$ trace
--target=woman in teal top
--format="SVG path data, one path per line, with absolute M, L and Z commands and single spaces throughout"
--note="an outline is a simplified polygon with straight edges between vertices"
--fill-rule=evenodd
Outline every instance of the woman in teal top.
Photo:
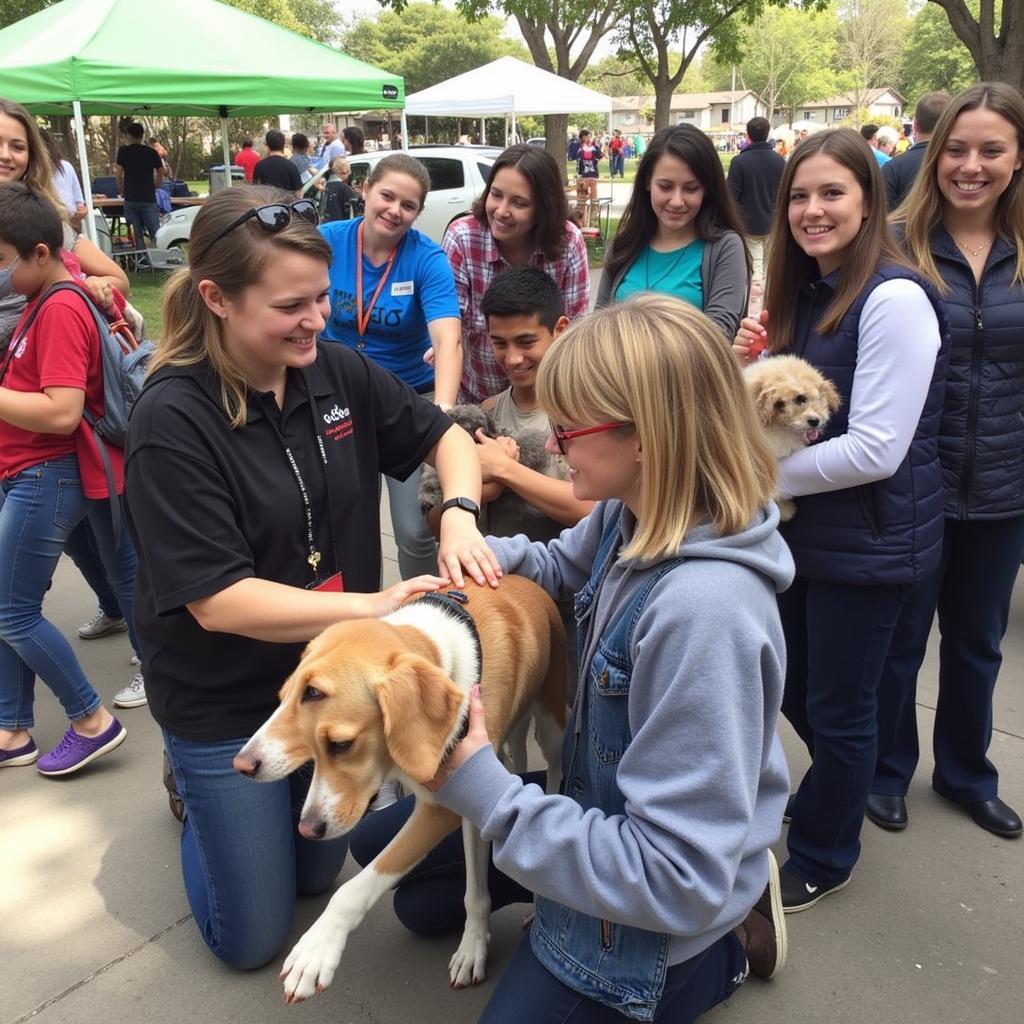
M 668 292 L 702 310 L 731 341 L 748 304 L 751 263 L 743 240 L 741 219 L 727 187 L 720 159 L 708 135 L 691 125 L 664 128 L 656 133 L 639 164 L 633 191 L 602 272 L 596 305 L 602 307 L 640 291 Z

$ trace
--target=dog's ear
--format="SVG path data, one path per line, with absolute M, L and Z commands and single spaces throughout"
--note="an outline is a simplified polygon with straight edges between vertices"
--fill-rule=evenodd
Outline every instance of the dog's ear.
M 763 379 L 759 380 L 755 379 L 753 383 L 753 391 L 755 408 L 759 419 L 763 427 L 767 428 L 772 424 L 776 391 Z
M 821 389 L 821 393 L 826 402 L 827 407 L 830 413 L 834 413 L 841 407 L 841 399 L 837 390 L 831 381 L 827 378 L 822 378 Z
M 385 741 L 390 756 L 399 769 L 416 781 L 428 781 L 436 775 L 445 751 L 446 742 L 458 723 L 459 713 L 465 698 L 463 692 L 433 663 L 418 655 L 402 654 L 395 658 L 386 676 L 375 685 L 375 692 L 383 717 Z

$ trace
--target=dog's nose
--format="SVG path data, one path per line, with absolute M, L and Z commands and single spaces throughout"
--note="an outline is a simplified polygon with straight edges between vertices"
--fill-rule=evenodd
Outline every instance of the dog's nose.
M 820 418 L 816 417 L 808 417 L 806 421 L 809 427 L 814 428 L 818 427 L 820 423 Z
M 304 818 L 299 821 L 298 831 L 305 838 L 317 840 L 323 839 L 327 830 L 327 821 L 321 818 Z
M 236 771 L 250 778 L 255 778 L 259 771 L 262 761 L 247 754 L 243 750 L 233 758 L 233 766 Z

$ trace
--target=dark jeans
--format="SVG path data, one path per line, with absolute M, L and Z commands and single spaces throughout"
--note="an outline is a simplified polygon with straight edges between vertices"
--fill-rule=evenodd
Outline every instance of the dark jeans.
M 397 884 L 393 900 L 396 916 L 407 929 L 420 934 L 443 934 L 458 932 L 465 924 L 464 898 L 466 881 L 462 832 L 460 827 L 453 831 Z M 392 840 L 412 813 L 415 799 L 410 796 L 387 808 L 368 815 L 350 835 L 350 851 L 356 862 L 364 867 Z M 514 903 L 532 903 L 533 894 L 496 868 L 489 857 L 488 884 L 493 910 Z M 524 780 L 543 787 L 545 783 L 545 772 L 533 772 L 523 776 Z
M 789 869 L 806 881 L 830 886 L 847 879 L 860 854 L 859 835 L 876 762 L 877 742 L 877 695 L 895 627 L 910 588 L 902 586 L 859 586 L 811 581 L 798 576 L 791 588 L 778 597 L 787 648 L 787 675 L 782 710 L 811 753 L 812 763 L 798 788 L 788 835 Z
M 140 201 L 124 200 L 124 217 L 127 224 L 133 229 L 136 249 L 144 249 L 147 244 L 145 240 L 144 233 L 149 235 L 155 244 L 155 238 L 159 225 L 160 216 L 156 203 L 152 203 Z
M 561 982 L 535 958 L 527 935 L 522 940 L 497 985 L 480 1019 L 480 1024 L 609 1024 L 629 1020 L 626 1016 L 611 1008 L 587 998 Z M 744 952 L 734 933 L 729 932 L 699 956 L 668 968 L 664 989 L 653 1019 L 669 1024 L 689 1024 L 717 1004 L 729 998 L 742 982 L 746 969 Z
M 480 1018 L 481 1024 L 596 1024 L 628 1019 L 616 1011 L 585 997 L 562 983 L 534 957 L 527 934 L 519 946 Z M 394 896 L 395 914 L 406 928 L 420 934 L 457 933 L 464 925 L 465 864 L 461 829 L 455 829 L 397 884 Z M 675 1024 L 688 1024 L 713 1006 L 729 997 L 742 981 L 746 970 L 744 951 L 732 931 L 699 956 L 668 969 L 665 988 L 654 1019 Z M 414 798 L 408 797 L 388 808 L 368 815 L 350 835 L 350 852 L 360 866 L 368 864 L 396 835 L 413 810 Z M 513 903 L 532 903 L 533 894 L 497 869 L 490 859 L 487 882 L 494 910 Z M 525 774 L 523 779 L 543 787 L 546 778 L 542 771 Z
M 910 595 L 899 621 L 879 700 L 879 752 L 872 792 L 905 796 L 919 759 L 916 713 L 916 682 L 937 608 L 941 636 L 938 698 L 933 735 L 934 760 L 933 787 L 942 795 L 961 802 L 980 802 L 997 797 L 998 772 L 987 756 L 992 732 L 992 698 L 1001 663 L 1001 640 L 1006 630 L 1013 589 L 1024 548 L 1024 516 L 1010 519 L 966 522 L 946 520 L 941 563 L 937 571 Z
M 65 546 L 65 553 L 70 557 L 97 597 L 100 610 L 109 618 L 119 619 L 124 617 L 116 596 L 109 582 L 101 559 L 95 535 L 87 518 L 81 521 L 72 532 Z

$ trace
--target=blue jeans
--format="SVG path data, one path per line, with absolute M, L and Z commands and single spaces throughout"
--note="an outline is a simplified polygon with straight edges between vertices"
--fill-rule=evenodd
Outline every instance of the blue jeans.
M 159 224 L 160 217 L 157 205 L 155 201 L 151 203 L 142 201 L 124 200 L 124 217 L 126 222 L 132 229 L 134 236 L 136 249 L 142 249 L 146 247 L 144 232 L 152 238 L 155 246 L 155 239 Z
M 95 535 L 87 518 L 81 521 L 72 532 L 65 547 L 65 552 L 71 559 L 96 595 L 100 610 L 109 618 L 119 619 L 123 617 L 117 598 L 108 580 L 100 555 Z
M 88 515 L 102 558 L 122 608 L 131 610 L 136 566 L 135 554 L 124 530 L 121 544 L 115 548 L 108 501 L 89 500 L 82 492 L 77 458 L 70 456 L 32 466 L 2 483 L 5 500 L 0 510 L 0 718 L 0 728 L 18 730 L 33 726 L 34 684 L 38 675 L 59 699 L 70 721 L 78 721 L 98 710 L 102 701 L 84 674 L 68 641 L 42 614 L 42 601 L 71 532 Z
M 992 701 L 1001 662 L 1001 642 L 1006 630 L 1013 590 L 1024 549 L 1024 516 L 1001 520 L 946 521 L 940 567 L 911 594 L 900 618 L 879 699 L 879 752 L 872 792 L 905 796 L 919 759 L 916 713 L 916 684 L 937 608 L 941 636 L 938 697 L 933 736 L 934 759 L 933 788 L 945 797 L 968 804 L 998 797 L 998 772 L 987 756 L 992 734 Z
M 404 483 L 388 476 L 383 477 L 388 490 L 390 511 L 398 557 L 399 570 L 402 580 L 425 574 L 436 575 L 438 570 L 437 557 L 437 545 L 420 507 L 418 494 L 422 468 L 417 468 Z
M 237 969 L 254 969 L 267 963 L 281 951 L 291 927 L 297 896 L 320 894 L 329 888 L 344 864 L 348 846 L 347 838 L 317 842 L 299 837 L 296 826 L 311 778 L 310 765 L 275 783 L 256 783 L 235 772 L 231 762 L 248 738 L 202 743 L 182 740 L 163 730 L 163 740 L 187 814 L 181 838 L 181 865 L 187 897 L 204 942 L 217 957 Z
M 618 1011 L 585 997 L 560 981 L 537 960 L 527 934 L 521 941 L 482 1014 L 479 1024 L 584 1024 L 612 1024 L 630 1019 Z M 746 972 L 745 954 L 735 934 L 730 931 L 702 954 L 667 969 L 664 989 L 655 1011 L 654 1020 L 670 1024 L 689 1024 L 716 1005 L 729 998 L 742 982 Z
M 860 586 L 813 581 L 798 576 L 791 588 L 777 597 L 788 651 L 783 712 L 807 747 L 813 761 L 797 790 L 787 841 L 790 858 L 786 866 L 805 881 L 832 886 L 848 878 L 860 854 L 860 833 L 876 761 L 878 694 L 897 621 L 910 588 L 902 586 Z

